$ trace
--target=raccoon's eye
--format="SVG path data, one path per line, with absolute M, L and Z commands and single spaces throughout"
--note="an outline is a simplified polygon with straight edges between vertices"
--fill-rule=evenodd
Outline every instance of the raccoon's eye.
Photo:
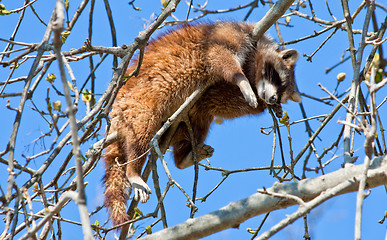
M 281 81 L 280 77 L 278 73 L 275 69 L 271 64 L 267 64 L 265 68 L 266 78 L 273 84 L 277 87 L 277 88 L 281 86 Z

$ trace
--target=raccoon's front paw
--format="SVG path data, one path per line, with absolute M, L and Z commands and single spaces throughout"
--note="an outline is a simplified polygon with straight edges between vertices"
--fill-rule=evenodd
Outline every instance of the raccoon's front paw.
M 213 148 L 210 146 L 202 143 L 197 145 L 197 151 L 198 159 L 199 161 L 203 159 L 208 158 L 212 156 L 214 152 L 214 148 Z
M 254 93 L 255 92 L 250 92 L 246 94 L 244 94 L 245 99 L 249 104 L 252 107 L 257 108 L 258 104 L 257 99 Z
M 257 98 L 251 87 L 249 82 L 246 80 L 241 80 L 238 84 L 239 87 L 245 99 L 249 104 L 252 107 L 256 108 L 258 105 Z
M 151 194 L 151 190 L 148 186 L 142 179 L 140 176 L 132 176 L 134 177 L 129 177 L 128 179 L 131 185 L 134 192 L 134 198 L 136 201 L 140 201 L 143 203 L 147 202 L 147 201 L 149 198 L 149 194 Z

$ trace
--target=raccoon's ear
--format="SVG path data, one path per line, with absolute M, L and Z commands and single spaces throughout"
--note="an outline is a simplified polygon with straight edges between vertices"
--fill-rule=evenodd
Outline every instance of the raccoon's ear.
M 296 91 L 295 91 L 290 95 L 289 100 L 296 102 L 299 102 L 297 103 L 301 102 L 301 98 L 300 94 Z
M 298 52 L 296 50 L 292 49 L 286 49 L 280 52 L 282 58 L 287 64 L 288 65 L 294 65 L 298 58 Z

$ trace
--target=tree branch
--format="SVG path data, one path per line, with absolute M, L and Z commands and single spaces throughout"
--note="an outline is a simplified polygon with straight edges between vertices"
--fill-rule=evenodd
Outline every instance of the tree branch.
M 194 219 L 190 219 L 185 222 L 175 226 L 165 229 L 142 238 L 143 240 L 174 239 L 194 239 L 201 238 L 228 228 L 236 227 L 241 223 L 252 217 L 271 211 L 288 207 L 296 204 L 297 201 L 280 198 L 272 197 L 265 194 L 256 193 L 247 198 L 231 203 L 224 207 L 218 210 Z M 291 194 L 300 198 L 304 201 L 312 201 L 317 202 L 319 196 L 322 200 L 319 204 L 328 199 L 334 196 L 346 193 L 357 191 L 359 186 L 360 176 L 364 168 L 363 164 L 358 166 L 350 166 L 325 175 L 314 178 L 302 180 L 298 182 L 286 183 L 276 183 L 267 191 L 271 192 Z M 387 183 L 387 156 L 374 158 L 368 171 L 367 188 L 372 188 Z M 330 197 L 321 197 L 326 195 L 325 191 L 333 192 L 337 187 L 340 190 L 328 196 Z
M 295 0 L 281 0 L 276 2 L 273 6 L 257 24 L 255 25 L 252 36 L 253 36 L 253 39 L 257 40 L 275 23 L 286 11 L 291 5 L 294 1 Z
M 73 147 L 72 152 L 75 157 L 76 168 L 77 174 L 77 187 L 78 191 L 76 203 L 77 203 L 82 223 L 83 235 L 84 233 L 84 239 L 93 239 L 93 237 L 90 226 L 90 221 L 88 212 L 86 204 L 86 196 L 84 188 L 85 188 L 83 177 L 82 160 L 80 150 L 80 143 L 78 135 L 78 128 L 75 117 L 77 98 L 75 103 L 73 103 L 70 94 L 66 76 L 64 66 L 64 58 L 61 54 L 61 48 L 62 44 L 61 33 L 64 28 L 64 8 L 62 0 L 57 0 L 56 7 L 56 20 L 53 24 L 53 31 L 54 37 L 53 39 L 54 51 L 57 57 L 62 82 L 66 100 L 68 115 L 71 131 Z

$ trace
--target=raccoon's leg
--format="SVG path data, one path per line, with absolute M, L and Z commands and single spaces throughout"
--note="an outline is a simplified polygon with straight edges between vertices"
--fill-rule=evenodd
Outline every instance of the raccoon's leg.
M 174 158 L 176 166 L 181 169 L 194 165 L 193 150 L 189 133 L 185 124 L 181 123 L 174 136 L 171 144 L 174 150 Z M 200 113 L 200 116 L 195 116 L 191 117 L 190 122 L 194 133 L 194 137 L 197 143 L 196 149 L 197 159 L 199 161 L 212 156 L 214 149 L 210 146 L 203 143 L 208 133 L 209 127 L 213 118 Z
M 145 144 L 142 146 L 137 143 L 139 142 L 134 142 L 133 138 L 130 134 L 126 136 L 125 135 L 123 144 L 124 146 L 124 150 L 126 157 L 124 165 L 120 167 L 126 168 L 126 176 L 133 190 L 134 194 L 134 199 L 140 201 L 144 203 L 149 199 L 149 195 L 151 191 L 147 184 L 143 180 L 141 177 L 141 171 L 147 157 Z
M 236 84 L 240 89 L 245 99 L 249 104 L 252 107 L 256 108 L 258 105 L 257 99 L 255 93 L 254 93 L 248 80 L 242 72 L 242 74 L 238 73 L 239 74 L 235 74 L 234 77 L 233 77 Z
M 217 74 L 223 77 L 225 81 L 231 82 L 237 85 L 242 93 L 245 99 L 249 104 L 251 106 L 255 108 L 258 106 L 257 97 L 253 91 L 249 81 L 242 71 L 241 63 L 242 64 L 244 60 L 239 57 L 223 46 L 215 45 L 209 49 L 209 57 L 212 68 Z
M 130 184 L 132 187 L 134 194 L 134 199 L 140 201 L 145 204 L 149 198 L 149 194 L 151 193 L 151 189 L 149 187 L 141 177 L 141 171 L 144 164 L 147 156 L 146 151 L 147 151 L 146 147 L 139 146 L 137 143 L 132 142 L 132 139 L 128 139 L 127 136 L 125 141 L 127 157 L 126 168 L 126 174 Z
M 126 175 L 129 182 L 132 187 L 134 194 L 134 199 L 145 203 L 149 198 L 151 190 L 141 177 L 141 171 L 148 155 L 147 151 L 150 147 L 149 142 L 157 130 L 155 117 L 152 116 L 152 112 L 148 113 L 145 111 L 136 111 L 136 117 L 131 117 L 127 113 L 127 119 L 120 121 L 130 124 L 120 124 L 118 130 L 119 134 L 122 139 L 124 151 L 126 158 L 125 164 L 126 170 Z

